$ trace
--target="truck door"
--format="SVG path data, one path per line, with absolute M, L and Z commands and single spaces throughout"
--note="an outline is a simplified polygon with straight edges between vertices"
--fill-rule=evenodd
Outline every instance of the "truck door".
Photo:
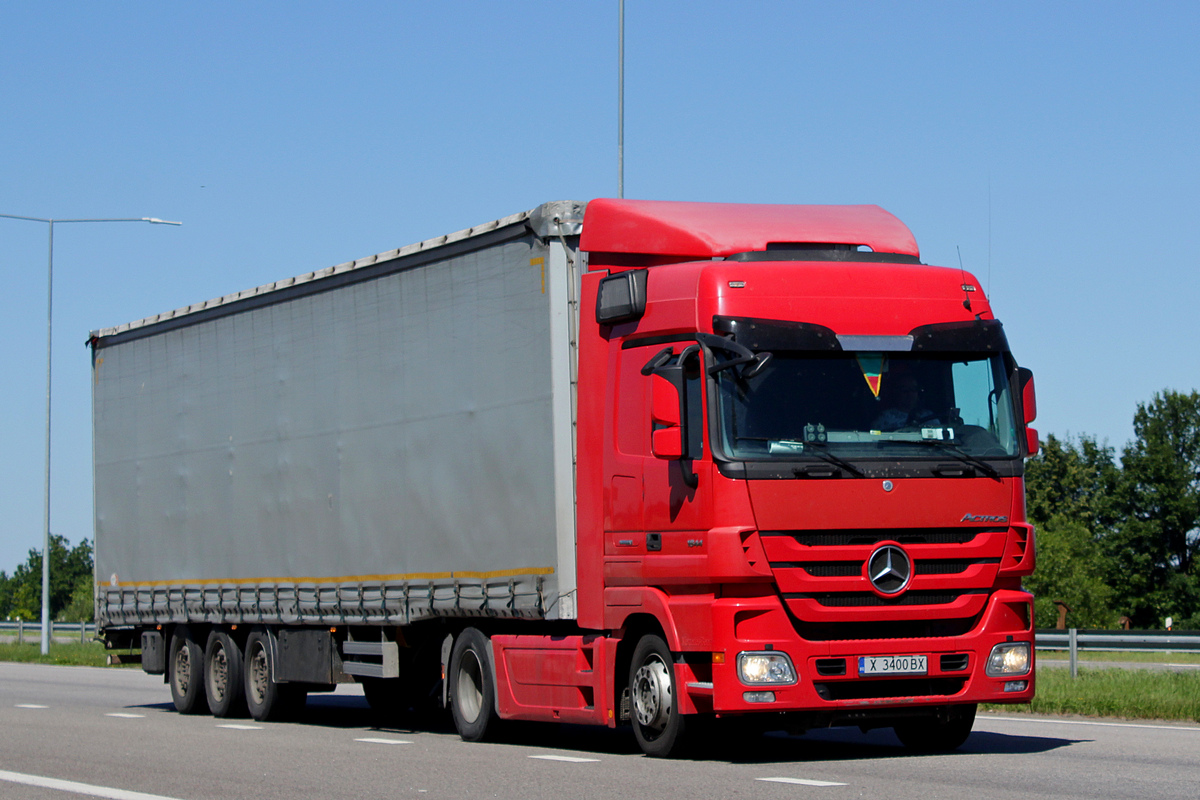
M 652 444 L 644 454 L 645 527 L 648 534 L 659 532 L 663 534 L 663 552 L 687 552 L 689 539 L 695 542 L 697 537 L 688 535 L 704 531 L 710 526 L 710 470 L 711 466 L 706 439 L 703 354 L 695 344 L 675 346 L 671 361 L 683 369 L 681 420 L 683 424 L 682 458 L 672 459 L 656 455 Z M 649 384 L 652 407 L 654 402 L 654 382 L 666 380 L 660 375 L 651 375 L 643 377 Z M 653 434 L 653 407 L 643 422 Z M 644 350 L 640 355 L 644 358 L 652 355 Z
M 614 347 L 615 362 L 610 439 L 614 446 L 609 450 L 604 517 L 608 555 L 622 555 L 688 552 L 688 540 L 696 541 L 695 533 L 707 529 L 710 515 L 709 478 L 712 462 L 707 453 L 703 369 L 703 356 L 694 343 L 683 342 L 672 346 L 667 366 L 681 365 L 683 394 L 679 414 L 682 418 L 682 457 L 665 458 L 654 453 L 653 430 L 663 425 L 654 421 L 654 383 L 666 380 L 660 375 L 642 373 L 648 360 L 664 351 L 662 347 Z M 672 390 L 672 396 L 678 401 L 679 393 Z

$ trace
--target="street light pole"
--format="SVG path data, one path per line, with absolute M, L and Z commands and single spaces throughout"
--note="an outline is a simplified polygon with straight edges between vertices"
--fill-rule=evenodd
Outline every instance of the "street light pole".
M 47 279 L 47 346 L 46 369 L 44 509 L 44 528 L 42 560 L 41 654 L 48 655 L 50 636 L 50 540 L 51 436 L 52 321 L 53 303 L 53 247 L 54 227 L 56 223 L 144 222 L 154 224 L 179 225 L 183 223 L 147 217 L 134 218 L 53 219 L 1 214 L 0 218 L 47 223 L 49 232 Z
M 624 0 L 619 0 L 618 67 L 618 198 L 624 198 L 624 33 L 625 25 Z

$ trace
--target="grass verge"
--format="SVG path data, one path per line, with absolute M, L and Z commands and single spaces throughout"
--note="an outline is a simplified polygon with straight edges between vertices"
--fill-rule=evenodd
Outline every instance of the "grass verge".
M 984 705 L 980 709 L 1003 712 L 1030 712 L 1040 714 L 1065 714 L 1132 719 L 1150 719 L 1192 721 L 1200 722 L 1200 674 L 1193 672 L 1180 673 L 1167 671 L 1109 669 L 1090 669 L 1080 667 L 1078 678 L 1071 679 L 1069 669 L 1043 668 L 1038 670 L 1036 696 L 1030 705 Z
M 40 651 L 40 643 L 36 642 L 19 643 L 13 642 L 0 643 L 0 661 L 8 662 L 50 664 L 54 665 L 105 666 L 107 662 L 107 652 L 103 644 L 98 642 L 73 643 L 51 642 L 48 655 L 43 656 Z

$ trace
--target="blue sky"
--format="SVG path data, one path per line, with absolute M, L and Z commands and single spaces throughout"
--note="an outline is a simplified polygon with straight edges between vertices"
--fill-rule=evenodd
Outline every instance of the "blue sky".
M 617 2 L 65 3 L 0 4 L 0 213 L 42 217 L 157 217 L 185 222 L 181 228 L 135 224 L 56 225 L 52 529 L 75 543 L 92 534 L 89 331 L 429 238 L 554 200 L 616 195 Z M 626 0 L 625 194 L 633 198 L 776 203 L 878 203 L 911 226 L 927 263 L 967 266 L 987 287 L 1018 359 L 1037 373 L 1041 433 L 1091 433 L 1119 449 L 1131 438 L 1135 407 L 1165 388 L 1191 392 L 1200 383 L 1199 326 L 1194 309 L 1200 288 L 1200 47 L 1200 3 L 681 2 Z M 0 219 L 0 503 L 0 569 L 10 570 L 41 544 L 46 307 L 46 225 Z

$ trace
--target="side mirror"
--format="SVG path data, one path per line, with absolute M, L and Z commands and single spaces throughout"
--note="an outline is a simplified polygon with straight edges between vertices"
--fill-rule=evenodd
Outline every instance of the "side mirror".
M 1039 444 L 1037 431 L 1029 426 L 1036 418 L 1037 414 L 1033 372 L 1026 368 L 1018 368 L 1018 375 L 1021 388 L 1022 406 L 1025 428 L 1027 452 L 1031 457 L 1039 451 Z
M 683 458 L 683 435 L 680 392 L 665 375 L 657 374 L 652 379 L 651 417 L 652 427 L 651 442 L 653 455 L 658 459 L 677 460 Z
M 667 460 L 680 460 L 683 456 L 682 429 L 676 426 L 656 429 L 652 431 L 651 443 L 653 455 L 657 458 Z
M 596 319 L 599 324 L 611 325 L 642 318 L 646 309 L 646 289 L 648 269 L 620 271 L 602 279 L 599 284 L 596 308 Z
M 1021 383 L 1022 403 L 1025 424 L 1033 422 L 1037 415 L 1036 400 L 1033 375 L 1032 371 L 1026 368 L 1018 368 L 1018 375 Z

